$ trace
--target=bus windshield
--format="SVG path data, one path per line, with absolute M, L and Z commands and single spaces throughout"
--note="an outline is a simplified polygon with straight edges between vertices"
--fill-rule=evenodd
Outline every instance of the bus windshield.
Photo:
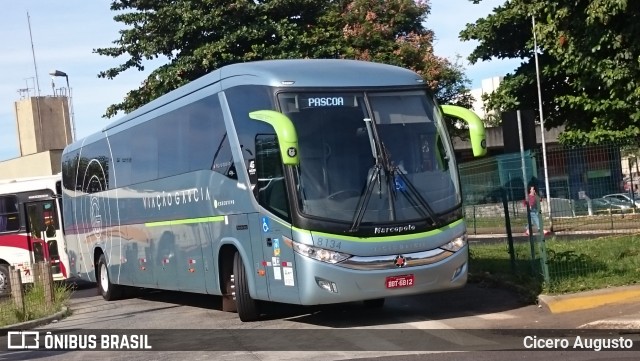
M 405 222 L 429 218 L 438 225 L 438 215 L 459 207 L 460 201 L 453 151 L 440 111 L 425 91 L 293 93 L 279 93 L 278 98 L 281 111 L 291 119 L 298 135 L 300 161 L 295 172 L 295 181 L 299 206 L 303 213 L 309 216 L 352 223 L 352 230 L 359 224 Z

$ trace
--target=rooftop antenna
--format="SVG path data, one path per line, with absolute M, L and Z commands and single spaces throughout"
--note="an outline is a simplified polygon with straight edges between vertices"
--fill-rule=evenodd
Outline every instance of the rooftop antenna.
M 20 98 L 21 100 L 27 98 L 28 98 L 29 90 L 29 88 L 20 88 L 22 89 L 18 89 L 18 94 L 19 92 Z
M 36 105 L 38 117 L 39 129 L 39 138 L 41 146 L 44 147 L 42 139 L 43 135 L 42 123 L 40 111 L 40 91 L 38 73 L 36 60 L 33 40 L 29 14 L 27 10 L 27 16 L 31 47 L 33 60 L 35 73 L 36 91 L 37 96 L 36 101 Z
M 33 78 L 25 78 L 25 88 L 22 88 L 18 89 L 18 93 L 20 94 L 20 100 L 22 100 L 30 98 L 31 90 L 34 89 L 30 87 L 29 83 L 29 79 L 32 79 L 33 81 Z

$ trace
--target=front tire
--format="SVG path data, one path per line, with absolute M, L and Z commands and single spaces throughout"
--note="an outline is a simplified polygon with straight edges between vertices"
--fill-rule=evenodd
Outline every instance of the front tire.
M 116 285 L 111 282 L 108 268 L 105 255 L 101 254 L 98 262 L 96 282 L 97 284 L 98 292 L 105 300 L 110 301 L 115 300 L 121 298 L 123 293 L 122 290 L 123 290 L 122 286 Z
M 235 301 L 238 314 L 241 321 L 246 322 L 255 321 L 259 319 L 260 313 L 258 307 L 257 301 L 251 298 L 249 291 L 247 275 L 240 253 L 236 252 L 234 256 L 233 267 L 233 282 L 235 286 Z

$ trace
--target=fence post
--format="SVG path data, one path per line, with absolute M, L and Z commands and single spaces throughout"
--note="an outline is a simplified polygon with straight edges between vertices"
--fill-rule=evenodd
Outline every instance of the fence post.
M 540 228 L 539 226 L 537 241 L 538 241 L 540 256 L 540 261 L 541 269 L 544 281 L 547 283 L 550 281 L 550 277 L 548 263 L 547 259 L 546 238 L 544 232 L 544 218 L 541 213 L 540 213 L 535 216 L 539 217 L 539 222 Z
M 50 264 L 47 262 L 38 262 L 35 268 L 36 270 L 34 282 L 39 286 L 43 287 L 43 293 L 44 295 L 45 307 L 50 310 L 53 306 L 54 297 L 52 272 Z
M 43 277 L 44 293 L 46 306 L 50 309 L 53 308 L 55 297 L 53 279 L 52 265 L 49 261 L 42 264 L 44 269 Z
M 476 222 L 476 207 L 477 206 L 473 205 L 473 219 L 474 235 L 478 234 L 477 233 Z
M 24 314 L 25 310 L 24 297 L 24 290 L 21 278 L 21 271 L 13 266 L 11 266 L 9 274 L 10 274 L 9 280 L 10 290 L 11 295 L 15 306 Z
M 611 206 L 609 206 L 609 211 L 608 209 L 610 217 L 611 230 L 615 229 L 614 228 L 613 214 Z
M 42 269 L 40 266 L 40 262 L 33 264 L 32 270 L 33 274 L 33 284 L 36 285 L 41 283 L 42 275 Z
M 506 195 L 506 191 L 504 187 L 501 187 L 502 200 L 505 218 L 505 227 L 507 232 L 508 246 L 510 258 L 511 269 L 512 273 L 516 273 L 515 253 L 513 239 L 508 206 L 508 203 Z

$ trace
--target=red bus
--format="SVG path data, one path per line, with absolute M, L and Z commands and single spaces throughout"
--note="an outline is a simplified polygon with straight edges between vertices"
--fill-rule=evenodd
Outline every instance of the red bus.
M 61 194 L 61 174 L 58 175 L 0 181 L 0 296 L 6 295 L 10 292 L 9 281 L 9 270 L 11 265 L 20 270 L 23 283 L 29 283 L 33 282 L 32 264 L 43 261 L 51 262 L 54 280 L 62 280 L 68 277 L 69 264 L 62 229 Z

